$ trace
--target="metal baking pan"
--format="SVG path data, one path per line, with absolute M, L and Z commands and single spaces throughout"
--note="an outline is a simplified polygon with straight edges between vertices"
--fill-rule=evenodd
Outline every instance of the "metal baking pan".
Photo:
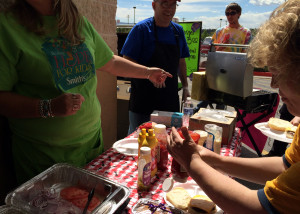
M 26 213 L 25 212 L 18 208 L 6 205 L 2 205 L 4 206 L 0 206 L 0 214 L 28 214 Z
M 112 214 L 127 202 L 128 204 L 128 198 L 130 194 L 130 190 L 126 187 L 108 179 L 90 172 L 84 169 L 72 166 L 68 164 L 56 164 L 20 186 L 6 196 L 5 202 L 7 206 L 9 206 L 20 209 L 25 212 L 34 214 L 41 213 L 64 213 L 67 209 L 67 213 L 82 214 L 82 210 L 71 203 L 65 200 L 60 197 L 60 191 L 64 188 L 70 186 L 76 186 L 89 191 L 95 187 L 95 195 L 100 199 L 101 203 L 94 210 L 89 213 L 94 214 Z M 2 214 L 1 209 L 0 210 L 0 214 Z

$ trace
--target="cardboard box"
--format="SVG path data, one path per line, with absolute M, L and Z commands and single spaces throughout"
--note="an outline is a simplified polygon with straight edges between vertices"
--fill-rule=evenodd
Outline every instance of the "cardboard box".
M 204 127 L 207 124 L 215 124 L 223 128 L 222 139 L 222 145 L 228 145 L 234 133 L 236 122 L 236 115 L 237 115 L 235 111 L 228 111 L 213 109 L 209 109 L 201 108 L 198 112 L 191 117 L 189 123 L 189 129 L 192 130 L 205 130 Z M 201 116 L 201 112 L 202 113 L 208 110 L 216 113 L 212 115 L 216 116 L 214 117 L 207 117 Z M 219 115 L 222 115 L 221 119 L 218 118 Z M 227 121 L 223 121 L 223 119 L 225 120 Z
M 153 122 L 166 125 L 168 127 L 173 127 L 171 126 L 177 127 L 181 127 L 182 125 L 182 121 L 183 113 L 177 112 L 158 111 L 154 111 L 151 115 L 151 116 L 150 120 Z
M 206 75 L 205 71 L 201 72 L 193 72 L 192 87 L 191 94 L 191 98 L 195 100 L 201 101 L 202 100 L 206 100 L 207 98 L 207 92 L 208 88 L 207 84 Z

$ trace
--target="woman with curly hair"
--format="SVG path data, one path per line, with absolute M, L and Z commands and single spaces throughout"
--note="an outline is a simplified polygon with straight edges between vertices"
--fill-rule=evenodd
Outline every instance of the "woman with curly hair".
M 19 183 L 26 181 L 56 163 L 68 163 L 78 166 L 83 166 L 103 152 L 103 146 L 100 116 L 101 110 L 96 92 L 97 88 L 97 80 L 96 69 L 119 76 L 139 78 L 143 78 L 158 84 L 162 84 L 166 77 L 172 75 L 160 69 L 142 66 L 114 55 L 113 53 L 87 19 L 79 14 L 78 10 L 72 0 L 15 0 L 14 4 L 4 13 L 0 13 L 0 114 L 8 118 L 10 127 L 12 131 L 12 150 L 16 174 Z
M 251 214 L 266 213 L 290 213 L 288 214 L 300 213 L 300 130 L 298 126 L 295 136 L 291 145 L 282 157 L 247 158 L 229 157 L 224 157 L 195 144 L 188 133 L 185 126 L 182 130 L 185 140 L 180 137 L 177 131 L 173 127 L 168 144 L 168 149 L 171 155 L 186 169 L 189 174 L 212 200 L 227 213 L 247 213 Z M 300 0 L 287 0 L 272 13 L 269 19 L 259 30 L 259 32 L 250 44 L 250 48 L 248 53 L 250 61 L 254 66 L 261 67 L 268 66 L 272 76 L 271 86 L 274 88 L 279 88 L 279 94 L 289 110 L 293 115 L 300 116 L 300 5 Z M 224 175 L 224 174 L 265 185 L 261 190 L 252 190 Z

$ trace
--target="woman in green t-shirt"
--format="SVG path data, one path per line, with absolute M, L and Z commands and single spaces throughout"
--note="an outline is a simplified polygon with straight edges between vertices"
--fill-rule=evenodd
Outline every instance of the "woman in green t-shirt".
M 84 166 L 103 151 L 103 147 L 100 116 L 101 112 L 100 105 L 96 94 L 97 84 L 96 69 L 118 76 L 148 79 L 157 84 L 162 84 L 170 74 L 158 68 L 149 68 L 139 65 L 120 57 L 115 56 L 97 32 L 85 17 L 81 16 L 72 0 L 18 0 L 4 13 L 0 13 L 0 59 L 1 63 L 0 70 L 0 114 L 8 118 L 10 127 L 12 131 L 12 147 L 14 163 L 17 177 L 20 183 L 25 181 L 43 171 L 56 163 L 66 162 L 78 166 Z

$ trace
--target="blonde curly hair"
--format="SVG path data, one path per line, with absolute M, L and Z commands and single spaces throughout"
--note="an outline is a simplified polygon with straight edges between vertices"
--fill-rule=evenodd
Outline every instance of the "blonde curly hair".
M 272 71 L 276 70 L 276 76 L 280 79 L 288 78 L 292 76 L 300 80 L 300 6 L 300 0 L 288 0 L 273 11 L 268 21 L 261 26 L 257 34 L 251 43 L 248 52 L 248 56 L 251 64 L 256 67 L 263 67 L 268 66 Z M 295 73 L 297 69 L 299 72 Z
M 69 41 L 71 45 L 77 45 L 83 42 L 85 38 L 81 34 L 82 20 L 82 16 L 79 12 L 76 6 L 72 0 L 53 0 L 53 6 L 55 15 L 58 21 L 57 26 L 59 33 L 59 35 L 63 37 Z M 13 5 L 6 12 L 12 12 L 17 18 L 20 24 L 24 26 L 27 30 L 36 34 L 42 36 L 46 34 L 48 29 L 44 28 L 42 19 L 40 14 L 25 0 L 15 0 Z

